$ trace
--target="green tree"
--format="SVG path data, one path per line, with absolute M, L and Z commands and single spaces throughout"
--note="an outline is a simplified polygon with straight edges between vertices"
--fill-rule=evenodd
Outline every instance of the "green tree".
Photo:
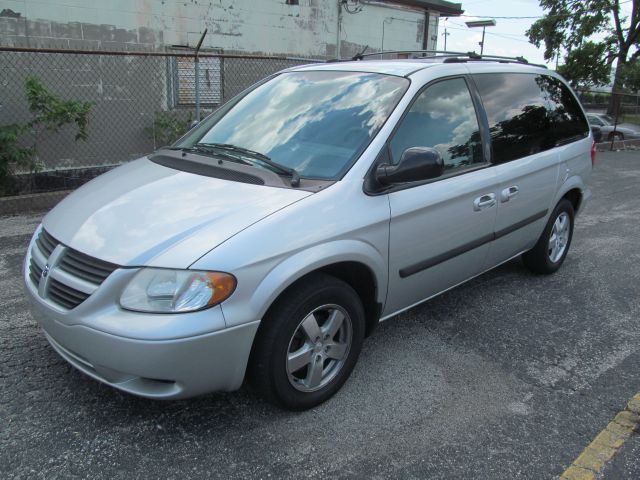
M 618 92 L 626 89 L 637 89 L 640 85 L 638 64 L 640 55 L 640 0 L 623 1 L 617 0 L 540 0 L 540 5 L 545 11 L 545 16 L 535 22 L 527 32 L 530 42 L 539 47 L 544 43 L 546 60 L 552 60 L 564 52 L 564 65 L 558 69 L 575 87 L 586 87 L 607 84 L 610 78 L 612 65 L 616 62 L 616 71 L 614 81 L 614 91 Z M 631 16 L 624 16 L 619 5 L 631 3 Z M 615 106 L 612 101 L 610 108 Z
M 88 137 L 87 129 L 88 123 L 88 115 L 95 102 L 84 102 L 73 100 L 63 100 L 48 91 L 37 77 L 27 77 L 25 84 L 25 91 L 30 112 L 33 114 L 33 118 L 28 125 L 32 128 L 37 129 L 44 128 L 51 131 L 57 132 L 63 126 L 71 123 L 75 123 L 78 129 L 75 140 L 86 140 Z
M 57 132 L 64 126 L 70 124 L 75 124 L 77 128 L 75 140 L 87 140 L 88 117 L 94 103 L 71 100 L 63 100 L 48 91 L 37 77 L 28 77 L 25 82 L 25 93 L 29 110 L 32 115 L 31 120 L 24 124 L 0 125 L 0 194 L 4 194 L 10 191 L 11 177 L 14 173 L 14 167 L 28 168 L 31 173 L 38 170 L 37 142 L 41 129 Z M 33 133 L 33 144 L 28 146 L 22 134 Z

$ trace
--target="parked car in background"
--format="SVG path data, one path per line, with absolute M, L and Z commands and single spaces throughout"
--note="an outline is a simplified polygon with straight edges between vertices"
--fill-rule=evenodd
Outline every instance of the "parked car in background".
M 513 59 L 448 54 L 440 58 L 387 61 L 340 62 L 293 67 L 261 82 L 226 103 L 171 146 L 106 173 L 69 195 L 44 218 L 34 235 L 25 258 L 23 279 L 33 312 L 53 348 L 71 364 L 93 378 L 124 391 L 153 399 L 173 399 L 239 388 L 246 377 L 265 398 L 288 409 L 313 408 L 336 393 L 352 372 L 365 338 L 381 322 L 520 255 L 526 267 L 537 274 L 551 274 L 560 268 L 570 248 L 575 218 L 591 195 L 587 185 L 595 157 L 595 146 L 584 111 L 571 89 L 557 73 Z
M 593 113 L 587 113 L 587 119 L 591 126 L 595 126 L 599 127 L 602 133 L 602 136 L 608 140 L 614 140 L 636 139 L 640 138 L 640 125 L 628 123 L 620 123 L 615 126 L 615 121 L 609 114 Z

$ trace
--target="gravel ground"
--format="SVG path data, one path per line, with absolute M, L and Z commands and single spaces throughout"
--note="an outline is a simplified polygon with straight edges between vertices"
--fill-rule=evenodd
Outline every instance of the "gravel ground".
M 330 401 L 311 411 L 293 414 L 272 408 L 246 388 L 230 394 L 213 394 L 185 401 L 157 402 L 129 396 L 91 380 L 67 365 L 49 346 L 27 310 L 20 283 L 20 264 L 29 239 L 41 216 L 0 217 L 0 478 L 313 478 L 321 476 L 339 478 L 552 478 L 559 475 L 640 388 L 640 248 L 640 152 L 600 153 L 593 181 L 594 199 L 578 219 L 573 244 L 564 267 L 553 276 L 531 276 L 516 260 L 382 324 L 365 344 L 358 366 L 344 388 Z M 640 467 L 638 437 L 633 437 L 605 470 L 605 478 L 637 478 Z

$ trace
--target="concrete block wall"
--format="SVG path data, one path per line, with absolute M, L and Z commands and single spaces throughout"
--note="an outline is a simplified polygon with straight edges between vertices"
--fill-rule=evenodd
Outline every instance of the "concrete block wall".
M 153 141 L 144 132 L 144 128 L 152 124 L 154 112 L 167 108 L 167 58 L 155 57 L 117 56 L 3 52 L 0 56 L 0 125 L 15 123 L 25 123 L 32 118 L 28 108 L 24 91 L 25 80 L 30 76 L 38 77 L 49 91 L 64 99 L 94 102 L 89 119 L 89 141 L 74 141 L 75 126 L 62 128 L 59 132 L 37 131 L 38 161 L 42 170 L 61 169 L 83 166 L 96 166 L 113 164 L 141 156 L 153 150 Z M 36 135 L 24 135 L 25 142 L 30 144 L 36 139 Z

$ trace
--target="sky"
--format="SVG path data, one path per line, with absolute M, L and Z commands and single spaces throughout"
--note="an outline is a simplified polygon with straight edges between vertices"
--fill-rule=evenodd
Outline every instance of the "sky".
M 447 20 L 443 16 L 440 20 L 439 30 L 438 49 L 444 49 L 444 38 L 443 34 L 446 27 L 449 34 L 447 38 L 447 50 L 466 52 L 471 50 L 479 52 L 482 33 L 482 28 L 470 29 L 465 25 L 465 21 L 474 20 L 473 15 L 496 17 L 496 27 L 486 27 L 484 53 L 511 57 L 518 56 L 524 56 L 529 62 L 545 64 L 551 67 L 555 67 L 555 62 L 545 62 L 543 55 L 544 51 L 543 45 L 539 50 L 529 42 L 525 33 L 536 19 L 506 19 L 498 17 L 541 17 L 544 13 L 537 0 L 454 0 L 462 3 L 462 8 L 465 12 L 463 17 L 453 17 Z M 621 3 L 622 10 L 630 13 L 631 7 L 631 2 Z

